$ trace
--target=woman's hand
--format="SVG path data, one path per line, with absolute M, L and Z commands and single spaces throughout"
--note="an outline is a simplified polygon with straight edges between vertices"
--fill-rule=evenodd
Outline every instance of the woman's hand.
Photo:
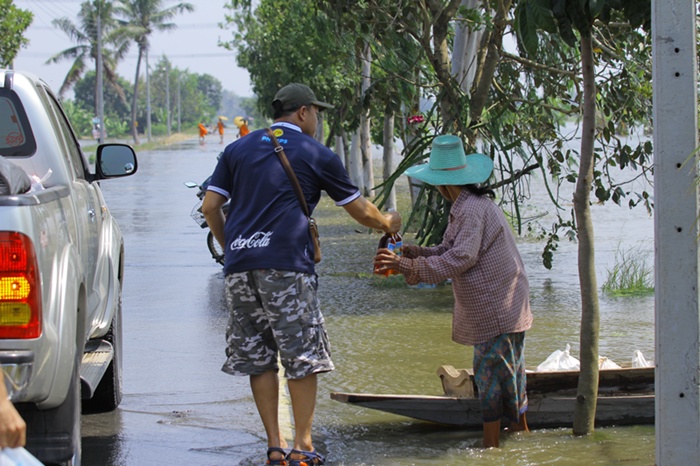
M 379 272 L 384 272 L 388 270 L 394 270 L 398 271 L 399 261 L 400 263 L 400 257 L 392 251 L 386 248 L 382 248 L 377 250 L 377 252 L 374 258 L 374 265 L 375 269 Z

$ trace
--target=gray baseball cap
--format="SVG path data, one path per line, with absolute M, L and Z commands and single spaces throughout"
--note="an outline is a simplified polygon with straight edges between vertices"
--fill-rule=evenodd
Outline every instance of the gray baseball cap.
M 331 109 L 335 106 L 324 102 L 318 101 L 313 91 L 306 85 L 298 83 L 291 83 L 280 89 L 276 94 L 272 104 L 275 107 L 279 106 L 279 108 L 286 110 L 295 109 L 307 105 L 312 104 L 322 109 Z

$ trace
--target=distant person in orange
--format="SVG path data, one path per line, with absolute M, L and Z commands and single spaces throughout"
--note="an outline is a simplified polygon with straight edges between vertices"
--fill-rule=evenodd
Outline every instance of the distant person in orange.
M 223 144 L 224 140 L 224 130 L 225 126 L 222 118 L 220 116 L 217 123 L 217 126 L 220 137 L 220 144 Z
M 244 119 L 243 123 L 239 129 L 239 137 L 242 137 L 250 133 L 250 131 L 248 127 L 246 119 L 245 121 Z
M 205 141 L 205 137 L 209 132 L 203 121 L 198 125 L 199 131 L 199 141 L 200 145 L 203 145 Z

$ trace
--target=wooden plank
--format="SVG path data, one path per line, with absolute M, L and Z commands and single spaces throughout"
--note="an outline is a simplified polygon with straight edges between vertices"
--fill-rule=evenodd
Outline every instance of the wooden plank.
M 654 381 L 654 367 L 639 368 L 603 369 L 599 371 L 599 388 L 618 387 L 622 390 L 628 390 L 633 391 L 653 389 Z M 556 371 L 552 372 L 527 372 L 527 387 L 528 393 L 545 393 L 558 390 L 573 389 L 577 388 L 578 382 L 579 371 Z

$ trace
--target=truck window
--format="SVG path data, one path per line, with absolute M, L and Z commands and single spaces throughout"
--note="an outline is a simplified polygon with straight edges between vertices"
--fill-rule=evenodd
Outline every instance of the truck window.
M 68 120 L 63 112 L 62 108 L 52 93 L 47 88 L 40 88 L 45 92 L 40 92 L 41 97 L 51 109 L 55 119 L 54 123 L 58 126 L 57 131 L 63 139 L 63 143 L 67 153 L 64 154 L 68 160 L 67 161 L 77 179 L 85 179 L 86 167 L 83 156 Z
M 6 89 L 0 89 L 0 155 L 9 157 L 20 156 L 30 156 L 34 154 L 36 150 L 36 144 L 25 112 L 19 100 L 14 92 Z

